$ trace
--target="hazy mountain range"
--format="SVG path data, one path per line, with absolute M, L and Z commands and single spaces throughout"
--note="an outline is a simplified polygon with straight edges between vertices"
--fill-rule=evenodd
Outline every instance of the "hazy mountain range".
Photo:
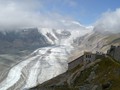
M 72 23 L 74 27 L 67 29 L 42 28 L 38 27 L 39 28 L 30 28 L 14 30 L 8 30 L 10 29 L 0 31 L 0 83 L 0 90 L 7 90 L 5 89 L 12 90 L 19 90 L 27 88 L 27 89 L 33 87 L 46 81 L 62 73 L 66 72 L 68 67 L 67 68 L 68 62 L 69 62 L 80 56 L 85 51 L 92 51 L 94 52 L 99 51 L 106 52 L 108 48 L 112 45 L 120 45 L 120 33 L 114 33 L 102 30 L 103 31 L 100 31 L 96 30 L 93 26 L 87 27 L 79 25 L 78 23 L 72 22 Z

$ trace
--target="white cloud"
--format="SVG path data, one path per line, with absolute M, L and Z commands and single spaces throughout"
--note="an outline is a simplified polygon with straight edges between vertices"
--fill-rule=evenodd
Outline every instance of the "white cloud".
M 109 11 L 103 14 L 101 18 L 96 22 L 95 26 L 95 30 L 101 31 L 105 30 L 103 31 L 110 31 L 114 33 L 116 32 L 120 32 L 120 8 L 119 8 L 114 11 Z
M 32 27 L 47 27 L 54 28 L 52 27 L 57 28 L 63 28 L 65 27 L 62 21 L 61 23 L 61 20 L 73 20 L 69 17 L 60 15 L 61 14 L 50 12 L 42 12 L 41 8 L 44 8 L 44 6 L 42 2 L 42 0 L 5 0 L 7 1 L 3 0 L 0 0 L 0 28 L 15 28 Z
M 23 4 L 24 3 L 19 2 L 16 0 L 16 3 L 15 0 L 6 0 L 6 2 L 5 2 L 2 0 L 0 0 L 0 28 L 8 28 L 12 27 L 15 28 L 20 27 L 33 26 L 38 23 L 37 20 L 38 22 L 37 18 L 38 20 L 38 14 L 34 13 L 32 13 L 32 10 L 34 9 L 32 5 L 32 2 L 28 3 L 27 2 Z M 33 8 L 30 10 L 28 10 L 28 7 L 30 8 L 31 7 Z M 26 5 L 28 6 L 27 8 Z

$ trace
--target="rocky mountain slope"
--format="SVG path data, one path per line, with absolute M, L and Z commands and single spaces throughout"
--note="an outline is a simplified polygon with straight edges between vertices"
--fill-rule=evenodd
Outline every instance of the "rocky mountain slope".
M 45 37 L 45 36 L 40 33 L 39 33 L 37 28 L 28 28 L 28 29 L 12 30 L 8 30 L 0 31 L 0 43 L 1 41 L 0 48 L 0 53 L 8 53 L 6 54 L 10 53 L 14 53 L 14 54 L 18 52 L 18 51 L 29 50 L 34 50 L 40 47 L 46 46 L 50 45 L 50 44 Z
M 74 68 L 71 70 L 67 71 L 67 72 L 56 77 L 42 84 L 37 86 L 37 87 L 32 88 L 29 90 L 119 90 L 120 86 L 119 87 L 120 77 L 120 63 L 115 61 L 114 59 L 108 56 L 106 57 L 101 57 L 101 59 L 97 60 L 96 61 L 91 63 L 86 66 L 86 68 L 83 67 L 85 66 L 78 66 Z
M 78 57 L 83 54 L 84 51 L 90 51 L 94 52 L 99 51 L 97 52 L 102 52 L 106 53 L 108 49 L 109 49 L 111 45 L 120 45 L 120 33 L 114 33 L 106 32 L 102 31 L 104 32 L 94 31 L 90 33 L 85 35 L 85 36 L 79 38 L 78 40 L 78 38 L 74 41 L 79 43 L 78 44 L 76 47 L 78 48 L 72 53 L 71 57 L 70 55 L 70 60 L 73 60 L 77 58 L 75 57 Z

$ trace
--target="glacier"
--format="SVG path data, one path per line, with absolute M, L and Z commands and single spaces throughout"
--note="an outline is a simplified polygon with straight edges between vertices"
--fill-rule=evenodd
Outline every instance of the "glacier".
M 75 47 L 71 44 L 75 43 L 72 41 L 78 37 L 80 37 L 86 34 L 86 30 L 87 30 L 87 34 L 89 30 L 89 32 L 91 32 L 91 28 L 85 28 L 87 29 L 85 30 L 56 30 L 48 28 L 38 28 L 40 34 L 41 32 L 52 45 L 47 47 L 39 48 L 29 55 L 24 58 L 24 60 L 14 66 L 10 69 L 8 74 L 4 80 L 0 83 L 0 90 L 22 90 L 30 88 L 42 83 L 48 80 L 49 80 L 54 77 L 67 71 L 68 67 L 68 56 L 70 55 L 71 51 L 75 49 Z

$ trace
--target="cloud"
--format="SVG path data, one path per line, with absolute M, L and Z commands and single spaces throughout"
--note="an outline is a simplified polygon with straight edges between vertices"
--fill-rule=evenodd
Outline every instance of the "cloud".
M 102 17 L 96 22 L 95 27 L 94 29 L 100 31 L 104 31 L 102 30 L 107 31 L 109 31 L 115 33 L 116 32 L 120 32 L 120 8 L 119 8 L 114 11 L 110 11 L 110 10 L 102 15 Z
M 61 20 L 70 21 L 68 20 L 73 20 L 73 19 L 67 16 L 63 16 L 57 13 L 46 11 L 45 13 L 44 10 L 45 12 L 44 7 L 45 9 L 44 3 L 46 3 L 41 1 L 43 0 L 0 0 L 0 29 L 12 28 L 16 28 L 33 27 L 42 27 L 59 28 L 63 28 L 68 27 L 70 26 L 65 26 L 63 22 L 61 22 Z
M 38 23 L 38 15 L 37 13 L 33 13 L 33 12 L 35 8 L 32 2 L 27 3 L 27 2 L 24 3 L 13 0 L 6 0 L 6 2 L 5 2 L 2 0 L 0 0 L 0 28 L 4 28 L 15 27 L 13 28 L 18 27 L 22 27 L 33 26 Z M 35 2 L 34 3 L 35 5 Z

